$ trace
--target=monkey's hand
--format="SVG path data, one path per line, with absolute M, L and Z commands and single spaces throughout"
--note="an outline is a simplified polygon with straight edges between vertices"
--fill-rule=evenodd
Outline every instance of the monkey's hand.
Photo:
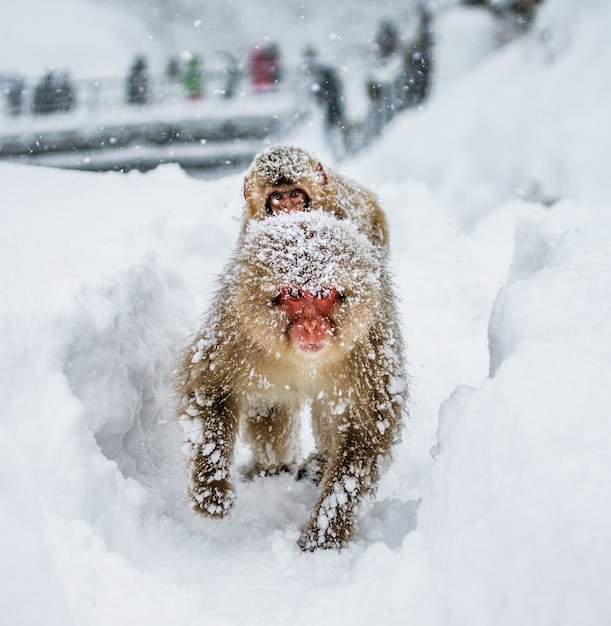
M 322 499 L 312 515 L 298 542 L 298 544 L 303 551 L 313 551 L 320 548 L 325 549 L 339 549 L 346 545 L 354 533 L 353 509 L 355 502 L 354 496 L 348 492 L 342 484 L 336 482 Z
M 351 523 L 348 529 L 344 523 L 329 524 L 326 520 L 321 523 L 310 524 L 304 529 L 300 538 L 297 543 L 303 552 L 312 552 L 318 549 L 340 549 L 347 545 L 352 535 Z
M 216 518 L 221 518 L 225 517 L 235 501 L 235 493 L 231 484 L 228 480 L 220 480 L 207 483 L 203 482 L 195 486 L 191 486 L 189 493 L 192 508 L 197 512 L 207 517 Z
M 212 443 L 199 448 L 191 460 L 191 477 L 189 489 L 189 495 L 192 506 L 195 511 L 207 517 L 220 518 L 225 517 L 235 501 L 235 492 L 229 478 L 229 462 L 219 451 L 211 452 L 214 447 Z

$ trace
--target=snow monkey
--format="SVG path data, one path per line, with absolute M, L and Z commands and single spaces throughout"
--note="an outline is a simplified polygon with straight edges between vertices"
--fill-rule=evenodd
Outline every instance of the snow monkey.
M 365 496 L 373 492 L 380 476 L 380 464 L 389 458 L 401 424 L 407 394 L 403 350 L 394 297 L 384 267 L 386 255 L 348 219 L 338 219 L 331 211 L 284 211 L 276 215 L 249 220 L 243 228 L 238 244 L 219 280 L 218 290 L 199 333 L 181 357 L 177 371 L 180 420 L 187 437 L 186 452 L 189 475 L 189 496 L 193 509 L 206 517 L 224 518 L 236 499 L 230 470 L 238 434 L 252 451 L 252 461 L 246 472 L 247 478 L 290 471 L 319 485 L 318 497 L 298 543 L 303 551 L 343 547 L 355 534 L 355 509 Z M 303 461 L 299 438 L 304 410 L 310 412 L 316 449 Z M 311 202 L 317 193 L 308 188 Z
M 273 146 L 256 156 L 245 178 L 244 191 L 246 202 L 244 225 L 252 218 L 261 219 L 279 212 L 295 210 L 304 211 L 320 209 L 333 214 L 339 219 L 351 219 L 359 229 L 372 243 L 382 246 L 388 246 L 388 228 L 385 215 L 373 193 L 324 166 L 303 149 L 287 146 Z

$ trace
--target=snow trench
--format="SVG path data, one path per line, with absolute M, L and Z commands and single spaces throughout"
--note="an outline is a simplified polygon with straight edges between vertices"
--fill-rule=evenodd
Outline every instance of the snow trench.
M 104 456 L 116 462 L 121 473 L 127 477 L 142 477 L 155 472 L 165 462 L 167 425 L 172 419 L 174 409 L 171 382 L 174 361 L 182 340 L 180 318 L 182 312 L 176 304 L 185 299 L 178 282 L 145 265 L 131 268 L 114 281 L 95 292 L 81 295 L 78 309 L 70 323 L 72 333 L 67 343 L 63 370 L 73 393 L 83 405 L 84 418 Z

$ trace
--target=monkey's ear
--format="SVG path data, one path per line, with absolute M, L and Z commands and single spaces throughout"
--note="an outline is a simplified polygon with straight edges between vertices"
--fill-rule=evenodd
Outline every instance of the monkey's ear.
M 327 175 L 322 164 L 319 162 L 316 167 L 316 172 L 320 179 L 323 185 L 326 185 L 328 181 Z

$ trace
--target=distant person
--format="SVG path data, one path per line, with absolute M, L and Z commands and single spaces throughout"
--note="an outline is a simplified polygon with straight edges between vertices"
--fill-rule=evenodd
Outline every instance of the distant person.
M 387 59 L 396 54 L 400 47 L 400 37 L 399 32 L 395 24 L 389 20 L 385 20 L 380 23 L 375 39 L 375 42 L 379 56 L 383 59 Z
M 24 110 L 24 98 L 23 96 L 25 88 L 25 84 L 23 78 L 16 76 L 11 81 L 6 93 L 7 109 L 9 114 L 13 116 L 17 116 L 22 114 Z
M 135 60 L 127 76 L 126 83 L 126 99 L 128 104 L 141 105 L 147 104 L 149 100 L 149 78 L 146 61 L 143 56 L 138 56 Z
M 183 85 L 183 73 L 182 64 L 180 58 L 176 56 L 171 56 L 167 59 L 161 82 L 156 93 L 156 98 L 163 102 L 176 102 L 181 100 L 184 94 Z
M 340 78 L 337 69 L 332 66 L 324 64 L 318 62 L 316 52 L 312 47 L 308 47 L 305 52 L 306 62 L 306 70 L 311 90 L 317 102 L 323 108 L 325 124 L 328 129 L 334 127 L 339 127 L 344 120 L 344 103 L 343 86 Z
M 55 78 L 52 72 L 48 71 L 43 76 L 36 86 L 34 90 L 32 105 L 32 112 L 36 115 L 45 115 L 55 112 L 56 108 L 56 83 Z
M 234 56 L 228 53 L 226 55 L 227 61 L 227 65 L 224 71 L 225 77 L 225 85 L 223 91 L 223 97 L 227 99 L 233 98 L 236 94 L 241 76 L 240 66 Z
M 202 98 L 203 94 L 203 73 L 199 57 L 197 55 L 193 55 L 188 62 L 186 71 L 183 77 L 183 84 L 188 98 L 194 100 Z
M 344 100 L 342 83 L 336 68 L 325 65 L 321 65 L 316 69 L 314 86 L 315 85 L 317 89 L 315 93 L 325 112 L 325 120 L 328 127 L 340 126 L 344 118 Z
M 181 70 L 179 60 L 173 56 L 168 59 L 165 71 L 165 75 L 168 82 L 180 82 Z
M 251 51 L 249 64 L 250 70 L 251 84 L 254 90 L 258 92 L 271 90 L 275 88 L 280 81 L 281 76 L 280 69 L 280 56 L 278 48 L 275 44 L 264 47 L 257 46 Z
M 400 99 L 399 108 L 415 106 L 422 102 L 429 94 L 432 67 L 433 51 L 433 39 L 431 25 L 431 16 L 425 9 L 421 9 L 419 15 L 419 23 L 416 38 L 406 46 L 404 51 L 402 95 Z

